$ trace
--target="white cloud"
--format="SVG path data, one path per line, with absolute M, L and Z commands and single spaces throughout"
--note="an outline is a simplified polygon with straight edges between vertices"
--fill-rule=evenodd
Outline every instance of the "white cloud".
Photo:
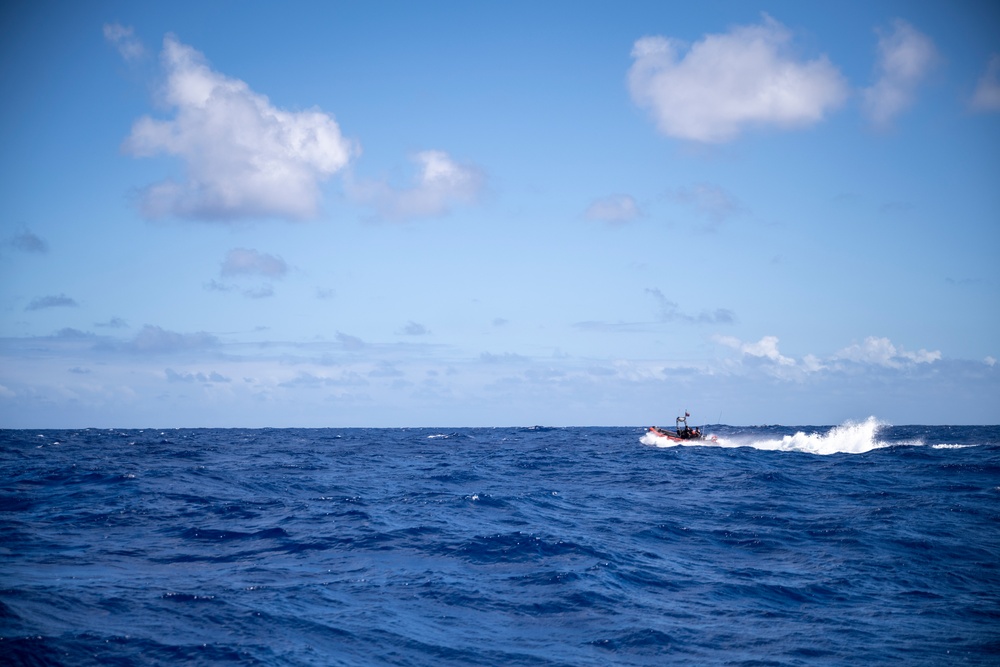
M 746 128 L 755 126 L 800 127 L 819 122 L 826 113 L 842 104 L 848 95 L 848 88 L 843 77 L 824 55 L 811 61 L 796 61 L 788 47 L 792 34 L 782 25 L 765 14 L 761 25 L 737 26 L 727 33 L 707 35 L 680 55 L 686 45 L 679 41 L 658 36 L 645 37 L 635 42 L 632 52 L 634 62 L 628 73 L 628 84 L 633 101 L 651 112 L 659 130 L 667 136 L 696 141 L 718 143 L 734 139 Z
M 859 363 L 877 365 L 892 368 L 897 368 L 911 364 L 932 363 L 941 359 L 940 351 L 929 352 L 925 348 L 913 353 L 896 347 L 888 338 L 869 336 L 860 344 L 854 344 L 838 352 L 835 358 L 842 359 Z
M 1000 111 L 1000 54 L 993 54 L 983 75 L 980 79 L 969 105 L 975 110 L 987 112 Z
M 770 360 L 782 366 L 792 366 L 796 364 L 795 360 L 781 354 L 778 349 L 779 339 L 775 336 L 764 336 L 758 342 L 745 343 L 737 338 L 730 336 L 715 336 L 714 340 L 718 343 L 740 351 L 743 355 Z M 811 360 L 810 365 L 815 367 L 815 361 Z
M 837 363 L 846 361 L 858 364 L 896 369 L 922 364 L 931 364 L 941 359 L 941 351 L 928 351 L 924 349 L 915 352 L 907 351 L 894 345 L 887 337 L 869 337 L 859 344 L 855 343 L 841 350 L 825 361 L 811 354 L 806 355 L 800 362 L 781 354 L 778 348 L 779 339 L 775 336 L 764 336 L 759 341 L 746 343 L 733 336 L 713 336 L 715 342 L 739 351 L 745 356 L 769 360 L 783 367 L 794 367 L 805 373 L 814 373 L 839 367 Z
M 989 356 L 985 357 L 984 362 L 987 366 L 992 367 L 996 365 L 997 361 L 998 360 L 994 357 L 992 356 Z
M 779 339 L 775 336 L 764 336 L 761 340 L 754 343 L 746 343 L 741 346 L 741 349 L 745 354 L 756 357 L 769 359 L 781 365 L 795 365 L 795 360 L 781 354 L 778 349 L 778 345 Z
M 317 213 L 320 196 L 319 183 L 344 167 L 356 149 L 343 135 L 333 117 L 317 109 L 292 113 L 272 106 L 267 97 L 252 91 L 246 83 L 214 71 L 207 65 L 201 53 L 167 35 L 161 59 L 166 75 L 162 102 L 176 113 L 172 120 L 156 120 L 146 115 L 135 122 L 124 149 L 138 157 L 166 154 L 180 158 L 186 166 L 186 181 L 179 183 L 169 180 L 148 186 L 142 193 L 141 206 L 144 215 L 153 218 L 168 216 L 221 220 L 272 216 L 293 219 L 310 218 Z
M 419 168 L 415 184 L 408 188 L 395 188 L 384 181 L 351 182 L 347 184 L 348 193 L 357 202 L 375 207 L 381 217 L 394 220 L 402 220 L 412 218 L 441 216 L 447 214 L 455 204 L 471 204 L 477 201 L 484 187 L 485 178 L 481 170 L 475 166 L 458 164 L 445 151 L 427 150 L 415 154 L 412 158 Z
M 898 115 L 913 104 L 917 88 L 937 59 L 937 52 L 932 40 L 904 20 L 896 19 L 890 32 L 879 31 L 878 56 L 876 70 L 878 78 L 874 85 L 863 91 L 863 107 L 872 122 L 878 126 L 886 126 Z
M 132 26 L 123 26 L 117 23 L 105 24 L 103 27 L 103 33 L 106 40 L 117 48 L 123 59 L 129 62 L 136 60 L 144 56 L 146 51 L 144 46 L 140 40 L 134 36 L 134 32 Z
M 229 251 L 221 267 L 221 275 L 226 276 L 249 275 L 261 275 L 273 278 L 283 278 L 288 269 L 286 262 L 282 259 L 269 254 L 261 253 L 253 249 L 237 248 Z
M 597 220 L 613 224 L 622 224 L 630 222 L 639 217 L 641 213 L 633 197 L 625 194 L 617 194 L 598 199 L 591 203 L 584 215 L 590 219 Z

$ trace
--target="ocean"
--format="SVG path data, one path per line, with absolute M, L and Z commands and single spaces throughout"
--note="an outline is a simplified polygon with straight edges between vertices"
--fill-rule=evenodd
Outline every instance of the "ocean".
M 1000 426 L 889 426 L 870 421 L 833 427 L 706 426 L 716 440 L 676 445 L 633 427 L 596 428 L 0 430 L 0 664 L 7 665 L 554 666 L 619 665 L 1000 665 Z

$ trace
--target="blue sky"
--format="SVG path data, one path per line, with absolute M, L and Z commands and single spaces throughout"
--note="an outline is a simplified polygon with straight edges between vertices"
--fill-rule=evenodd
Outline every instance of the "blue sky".
M 832 424 L 874 416 L 889 423 L 999 423 L 1000 406 L 1000 8 L 993 2 L 882 2 L 861 3 L 349 2 L 6 3 L 0 13 L 0 134 L 0 427 L 649 425 L 669 422 L 687 408 L 694 422 Z

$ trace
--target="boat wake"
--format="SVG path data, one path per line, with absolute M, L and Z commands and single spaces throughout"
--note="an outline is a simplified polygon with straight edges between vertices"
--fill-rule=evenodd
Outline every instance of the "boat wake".
M 824 432 L 808 432 L 801 431 L 778 438 L 763 437 L 759 434 L 752 434 L 729 436 L 716 435 L 715 439 L 695 440 L 676 442 L 648 431 L 639 439 L 642 444 L 658 447 L 695 446 L 730 448 L 747 447 L 768 451 L 785 451 L 827 455 L 842 453 L 859 454 L 890 446 L 892 443 L 881 441 L 877 438 L 878 430 L 887 425 L 872 417 L 860 423 L 848 422 Z

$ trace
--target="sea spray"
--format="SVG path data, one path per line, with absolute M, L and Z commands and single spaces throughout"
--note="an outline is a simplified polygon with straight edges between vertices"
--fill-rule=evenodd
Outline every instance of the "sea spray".
M 679 442 L 647 432 L 639 440 L 643 444 L 659 447 L 692 446 L 720 447 L 724 448 L 747 447 L 767 451 L 800 452 L 821 455 L 828 455 L 841 453 L 852 454 L 860 454 L 891 445 L 877 439 L 878 431 L 888 425 L 870 416 L 866 421 L 858 423 L 850 421 L 822 432 L 817 430 L 807 432 L 802 430 L 778 438 L 768 437 L 762 438 L 758 435 L 750 434 L 721 437 L 708 433 L 705 440 L 687 440 Z

